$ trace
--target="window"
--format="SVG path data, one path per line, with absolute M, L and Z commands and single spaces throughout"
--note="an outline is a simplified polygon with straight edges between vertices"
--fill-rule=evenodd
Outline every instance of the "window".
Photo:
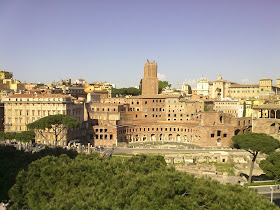
M 213 134 L 211 134 L 211 138 L 214 138 L 215 135 Z

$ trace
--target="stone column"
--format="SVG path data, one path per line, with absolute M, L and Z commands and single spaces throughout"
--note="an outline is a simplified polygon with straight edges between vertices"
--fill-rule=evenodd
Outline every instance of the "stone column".
M 81 151 L 81 145 L 82 144 L 78 143 L 78 150 L 77 150 L 79 154 Z
M 88 154 L 92 153 L 91 152 L 90 143 L 88 143 Z

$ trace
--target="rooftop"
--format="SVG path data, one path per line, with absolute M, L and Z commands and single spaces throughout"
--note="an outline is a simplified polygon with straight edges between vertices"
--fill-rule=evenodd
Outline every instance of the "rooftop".
M 9 98 L 73 98 L 73 99 L 75 98 L 69 95 L 59 94 L 14 94 L 9 96 L 7 97 Z

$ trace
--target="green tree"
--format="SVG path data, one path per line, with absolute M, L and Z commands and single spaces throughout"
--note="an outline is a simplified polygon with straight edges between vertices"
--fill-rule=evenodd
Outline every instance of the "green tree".
M 34 129 L 39 132 L 39 134 L 43 136 L 46 139 L 44 132 L 46 129 L 50 129 L 54 133 L 55 139 L 55 145 L 57 145 L 57 142 L 61 140 L 63 138 L 67 131 L 67 129 L 73 129 L 78 128 L 81 126 L 81 122 L 75 118 L 72 117 L 67 115 L 50 115 L 48 116 L 40 119 L 32 123 L 28 124 L 27 123 L 27 128 L 30 129 Z M 64 132 L 64 135 L 60 135 L 63 134 Z
M 252 179 L 252 175 L 256 159 L 259 153 L 269 154 L 275 151 L 280 146 L 279 141 L 274 138 L 273 137 L 263 133 L 248 133 L 246 134 L 233 136 L 232 138 L 233 142 L 233 147 L 239 149 L 243 149 L 249 152 L 252 156 L 250 171 L 248 182 L 249 183 L 251 183 Z
M 117 97 L 115 96 L 121 97 L 125 97 L 123 96 L 129 95 L 136 96 L 141 94 L 141 90 L 133 87 L 128 88 L 114 89 L 112 91 L 112 97 Z
M 0 132 L 0 140 L 6 140 L 5 135 L 5 133 L 4 132 Z
M 167 86 L 170 87 L 171 87 L 171 83 L 170 85 L 168 81 L 163 81 L 159 80 L 158 83 L 158 92 L 159 94 L 162 93 L 163 89 L 167 87 Z
M 6 140 L 11 140 L 15 139 L 16 135 L 16 133 L 14 132 L 6 132 L 5 135 L 4 134 Z
M 261 169 L 265 172 L 267 176 L 274 178 L 275 181 L 278 181 L 280 178 L 280 152 L 274 152 L 267 156 L 266 159 L 261 161 L 260 164 Z
M 22 142 L 28 143 L 33 139 L 35 138 L 35 132 L 33 131 L 22 131 L 24 132 L 16 133 L 15 139 Z
M 140 95 L 142 95 L 142 80 L 141 78 L 139 85 Z
M 243 117 L 246 117 L 246 102 L 244 100 L 243 105 Z
M 23 170 L 18 174 L 16 183 L 9 192 L 11 209 L 251 209 L 257 206 L 260 209 L 276 209 L 275 205 L 271 203 L 264 197 L 251 190 L 235 185 L 223 185 L 215 181 L 202 178 L 196 178 L 192 175 L 176 171 L 175 169 L 167 166 L 162 156 L 148 156 L 142 155 L 129 158 L 101 158 L 95 154 L 89 155 L 82 154 L 71 160 L 67 155 L 62 155 L 58 157 L 48 156 L 33 162 L 29 165 L 27 170 Z
M 71 158 L 77 157 L 77 152 L 71 150 L 67 150 L 62 148 L 47 148 L 34 153 L 26 152 L 17 149 L 13 146 L 6 146 L 0 145 L 0 158 L 1 162 L 0 167 L 0 203 L 9 201 L 10 199 L 8 195 L 8 192 L 12 186 L 16 183 L 16 176 L 22 169 L 26 170 L 28 166 L 31 162 L 46 156 L 59 156 L 62 154 L 67 154 Z

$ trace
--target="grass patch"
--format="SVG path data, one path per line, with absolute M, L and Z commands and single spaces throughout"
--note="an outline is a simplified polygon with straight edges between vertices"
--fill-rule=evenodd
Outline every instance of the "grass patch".
M 246 183 L 245 182 L 244 186 L 260 186 L 271 185 L 275 185 L 275 183 L 274 181 L 268 181 L 266 182 L 254 182 L 250 184 Z M 278 184 L 280 184 L 279 182 L 276 182 L 276 184 L 280 185 Z

